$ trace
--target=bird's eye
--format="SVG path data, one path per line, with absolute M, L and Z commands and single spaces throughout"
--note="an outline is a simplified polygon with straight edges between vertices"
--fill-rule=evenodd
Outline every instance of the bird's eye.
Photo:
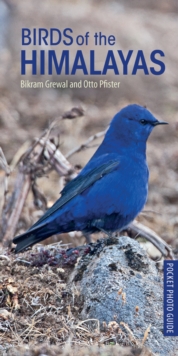
M 146 125 L 147 123 L 148 122 L 144 119 L 141 119 L 140 122 L 142 125 Z

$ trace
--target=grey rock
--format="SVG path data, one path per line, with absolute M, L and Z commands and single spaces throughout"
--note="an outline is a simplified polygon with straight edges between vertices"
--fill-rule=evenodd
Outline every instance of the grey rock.
M 178 342 L 177 338 L 163 336 L 163 272 L 157 270 L 155 262 L 150 259 L 145 251 L 138 242 L 126 236 L 121 237 L 112 239 L 101 247 L 99 251 L 94 251 L 93 254 L 87 255 L 81 259 L 72 276 L 73 281 L 77 284 L 84 302 L 81 314 L 82 319 L 88 319 L 95 318 L 99 320 L 102 329 L 103 321 L 107 324 L 112 321 L 117 322 L 125 332 L 126 330 L 121 322 L 126 323 L 134 335 L 135 339 L 141 341 L 147 328 L 151 325 L 150 332 L 146 340 L 145 345 L 154 353 L 161 356 L 175 355 L 178 348 Z

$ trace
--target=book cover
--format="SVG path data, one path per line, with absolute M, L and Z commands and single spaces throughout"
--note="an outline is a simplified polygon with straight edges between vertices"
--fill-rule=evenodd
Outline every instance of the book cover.
M 178 335 L 176 297 L 178 293 L 176 287 L 178 223 L 177 219 L 178 191 L 177 139 L 178 135 L 177 94 L 178 89 L 177 68 L 178 53 L 177 24 L 178 6 L 175 1 L 116 1 L 46 0 L 42 1 L 0 0 L 0 171 L 1 247 L 1 293 L 0 318 L 2 322 L 0 334 L 3 355 L 24 355 L 27 347 L 30 355 L 39 352 L 49 355 L 58 355 L 61 347 L 70 347 L 70 353 L 97 354 L 99 347 L 110 354 L 133 354 L 137 349 L 138 354 L 176 355 Z M 12 239 L 28 230 L 55 203 L 66 184 L 76 178 L 100 145 L 112 119 L 122 108 L 135 103 L 149 110 L 157 120 L 170 124 L 155 127 L 147 142 L 147 160 L 150 172 L 148 198 L 143 210 L 113 244 L 102 230 L 90 237 L 71 227 L 71 232 L 53 233 L 39 245 L 16 256 L 13 251 Z M 84 255 L 94 255 L 93 260 L 85 262 Z M 90 187 L 91 176 L 87 176 L 86 190 Z M 97 174 L 104 175 L 106 167 L 100 172 L 98 167 Z M 130 165 L 128 174 L 134 169 Z M 93 204 L 98 204 L 96 196 Z

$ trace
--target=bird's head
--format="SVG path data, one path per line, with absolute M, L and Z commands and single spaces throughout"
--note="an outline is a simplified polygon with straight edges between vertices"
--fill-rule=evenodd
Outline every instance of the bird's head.
M 112 133 L 112 136 L 119 140 L 122 140 L 126 145 L 130 142 L 146 142 L 151 132 L 155 126 L 163 124 L 167 124 L 167 122 L 162 121 L 158 121 L 152 114 L 152 113 L 145 108 L 136 104 L 131 104 L 133 105 L 129 105 L 116 114 L 111 122 L 109 131 L 108 132 L 109 134 Z

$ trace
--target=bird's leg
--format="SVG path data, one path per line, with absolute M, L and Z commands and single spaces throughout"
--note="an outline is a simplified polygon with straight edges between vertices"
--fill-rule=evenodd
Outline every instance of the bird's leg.
M 112 238 L 114 237 L 111 232 L 109 232 L 100 227 L 97 226 L 97 227 L 101 232 L 105 233 L 108 237 L 109 238 L 113 239 Z
M 91 234 L 87 232 L 83 232 L 83 234 L 86 240 L 86 243 L 89 244 L 92 242 L 91 239 Z
M 97 230 L 98 230 L 104 233 L 110 238 L 112 238 L 112 236 L 111 232 L 106 231 L 103 227 L 100 226 L 103 225 L 103 220 L 101 219 L 94 219 L 93 221 L 92 219 L 90 226 L 95 228 L 97 232 Z
M 89 244 L 92 242 L 91 238 L 91 234 L 85 231 L 84 233 L 83 231 L 83 234 L 86 240 L 86 243 Z M 113 237 L 111 233 L 108 232 L 101 228 L 97 227 L 98 229 L 99 230 L 104 233 L 110 238 L 112 238 Z

